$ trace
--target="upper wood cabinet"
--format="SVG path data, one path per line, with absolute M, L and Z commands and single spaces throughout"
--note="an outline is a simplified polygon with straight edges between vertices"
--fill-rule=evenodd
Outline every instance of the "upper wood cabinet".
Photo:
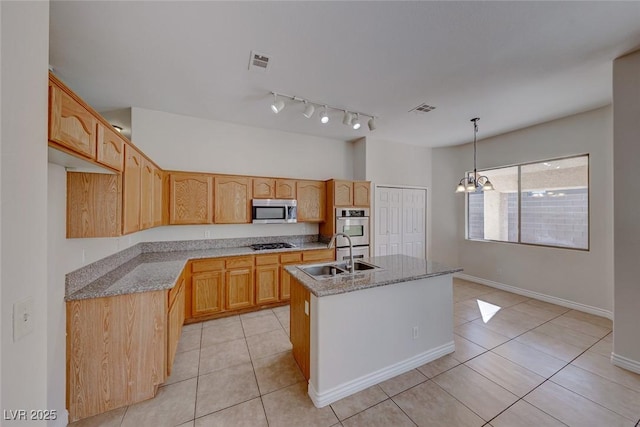
M 329 180 L 327 183 L 328 196 L 334 207 L 370 207 L 370 182 L 366 181 Z M 332 210 L 332 206 L 328 206 L 328 210 Z
M 276 183 L 275 196 L 276 199 L 296 199 L 296 180 L 288 179 L 276 179 Z
M 251 223 L 251 217 L 252 179 L 248 177 L 238 176 L 214 176 L 214 201 L 215 208 L 214 223 Z
M 118 171 L 123 171 L 124 151 L 125 142 L 117 132 L 101 123 L 97 123 L 97 146 L 96 161 Z
M 141 229 L 151 228 L 154 223 L 154 206 L 153 202 L 154 190 L 153 186 L 154 184 L 154 178 L 155 166 L 145 158 L 143 157 L 141 175 L 141 188 L 140 192 L 141 202 Z
M 212 197 L 213 191 L 212 180 L 212 176 L 204 174 L 192 173 L 175 173 L 171 172 L 169 176 L 170 197 L 169 220 L 169 224 L 204 224 L 211 223 L 213 218 L 213 204 Z
M 353 181 L 353 205 L 357 207 L 370 207 L 370 201 L 371 183 L 368 181 Z
M 92 159 L 96 158 L 96 143 L 97 121 L 93 114 L 78 101 L 68 93 L 50 81 L 49 86 L 50 93 L 49 118 L 49 140 L 57 144 L 62 147 Z
M 165 199 L 164 195 L 165 193 L 164 189 L 165 175 L 161 169 L 155 168 L 153 174 L 153 226 L 159 226 L 163 224 L 163 213 L 165 204 L 164 203 Z
M 140 230 L 141 194 L 141 182 L 143 157 L 135 148 L 127 144 L 125 147 L 125 161 L 123 177 L 123 234 L 135 232 Z
M 276 198 L 276 180 L 271 178 L 253 178 L 253 193 L 252 197 L 256 199 L 271 199 Z
M 334 206 L 353 206 L 353 181 L 333 180 L 334 194 L 334 198 L 333 202 Z
M 296 185 L 297 199 L 297 206 L 298 222 L 322 222 L 325 218 L 325 212 L 326 194 L 325 183 L 321 181 L 297 181 Z
M 121 235 L 121 176 L 116 174 L 104 174 L 73 172 L 67 172 L 67 238 L 113 237 Z

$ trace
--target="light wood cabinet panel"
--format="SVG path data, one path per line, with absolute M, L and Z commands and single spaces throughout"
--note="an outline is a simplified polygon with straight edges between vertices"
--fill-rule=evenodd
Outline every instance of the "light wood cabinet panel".
M 225 306 L 227 310 L 232 310 L 254 306 L 254 289 L 253 272 L 252 268 L 241 268 L 239 269 L 226 270 L 225 275 L 225 279 L 226 285 L 225 289 L 226 295 L 226 304 Z
M 117 132 L 101 123 L 98 123 L 97 132 L 97 137 L 96 158 L 97 162 L 112 168 L 118 171 L 122 171 L 124 162 L 124 149 L 125 143 L 121 136 Z
M 152 398 L 158 385 L 164 381 L 166 369 L 166 352 L 167 291 L 155 291 L 100 298 L 71 301 L 67 303 L 67 404 L 70 422 Z
M 140 198 L 141 202 L 141 229 L 152 228 L 154 221 L 154 211 L 153 198 L 154 192 L 153 188 L 154 182 L 154 172 L 155 166 L 144 157 L 142 161 Z
M 260 255 L 256 256 L 255 261 L 255 265 L 257 266 L 279 264 L 279 255 L 277 254 L 271 254 L 269 255 Z
M 167 346 L 167 376 L 171 375 L 173 365 L 181 332 L 185 317 L 185 283 L 184 278 L 181 277 L 178 284 L 174 287 L 178 289 L 172 302 L 170 297 L 168 319 Z
M 354 181 L 353 184 L 353 205 L 360 207 L 370 207 L 370 190 L 371 184 L 367 181 Z
M 197 317 L 220 312 L 224 310 L 224 299 L 225 277 L 224 270 L 193 273 L 191 277 L 192 283 L 192 316 Z
M 212 207 L 212 177 L 204 174 L 174 173 L 170 173 L 169 183 L 170 187 L 170 205 L 169 224 L 202 224 L 211 223 L 213 218 Z
M 325 249 L 304 251 L 302 254 L 303 256 L 303 262 L 307 263 L 310 262 L 314 262 L 331 261 L 335 260 L 335 249 Z
M 336 206 L 353 206 L 353 182 L 349 181 L 333 180 L 334 190 L 334 197 L 333 204 Z
M 121 232 L 121 175 L 71 172 L 67 172 L 67 221 L 66 234 L 67 238 L 112 237 L 119 236 Z
M 310 319 L 311 313 L 310 292 L 305 288 L 292 277 L 291 282 L 290 324 L 290 338 L 293 349 L 292 348 L 293 355 L 305 378 L 309 381 L 310 375 Z M 308 305 L 308 313 L 305 313 L 305 305 Z
M 247 177 L 235 176 L 215 176 L 214 181 L 214 201 L 215 209 L 214 222 L 227 224 L 232 223 L 251 223 L 251 217 L 252 179 Z
M 123 234 L 135 232 L 140 230 L 140 222 L 141 200 L 140 196 L 142 167 L 142 156 L 136 149 L 129 145 L 125 145 L 125 167 L 123 175 Z
M 276 179 L 276 183 L 275 198 L 280 199 L 296 199 L 296 181 L 287 179 Z
M 269 178 L 253 178 L 253 193 L 252 198 L 259 199 L 271 199 L 276 198 L 276 180 Z
M 297 206 L 298 222 L 323 222 L 325 218 L 326 192 L 325 183 L 321 181 L 297 181 L 296 185 L 297 199 Z
M 256 303 L 257 305 L 275 302 L 279 301 L 279 264 L 269 265 L 257 266 L 255 270 Z
M 153 173 L 153 226 L 159 226 L 163 224 L 163 207 L 165 206 L 164 201 L 164 175 L 162 171 L 158 168 L 154 168 Z
M 61 146 L 91 159 L 95 159 L 96 155 L 96 144 L 97 120 L 92 113 L 62 89 L 50 83 L 49 140 Z
M 283 264 L 280 268 L 280 284 L 279 295 L 280 301 L 285 301 L 290 299 L 290 286 L 291 276 L 285 269 Z

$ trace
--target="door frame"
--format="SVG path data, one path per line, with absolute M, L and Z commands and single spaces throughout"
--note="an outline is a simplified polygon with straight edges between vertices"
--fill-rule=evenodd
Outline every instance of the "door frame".
M 375 251 L 375 247 L 376 223 L 377 219 L 376 214 L 376 208 L 375 203 L 377 199 L 378 189 L 379 188 L 414 189 L 424 190 L 426 195 L 425 200 L 425 228 L 424 226 L 425 234 L 425 259 L 429 259 L 429 255 L 431 252 L 431 216 L 430 212 L 431 200 L 431 194 L 428 187 L 424 186 L 399 185 L 385 184 L 374 184 L 374 196 L 371 200 L 370 218 L 371 226 L 373 229 L 373 233 L 370 233 L 370 250 L 373 255 L 371 256 L 376 256 Z

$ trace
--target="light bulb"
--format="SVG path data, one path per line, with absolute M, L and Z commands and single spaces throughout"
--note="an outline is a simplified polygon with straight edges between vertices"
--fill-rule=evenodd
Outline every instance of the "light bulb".
M 370 131 L 372 131 L 376 129 L 375 118 L 373 117 L 371 117 L 368 122 L 368 127 Z
M 278 99 L 276 94 L 274 94 L 274 101 L 271 105 L 271 108 L 274 113 L 277 114 L 285 107 L 284 103 L 285 102 L 280 99 Z
M 353 116 L 351 112 L 345 111 L 343 118 L 343 124 L 350 126 L 352 122 Z
M 325 104 L 324 109 L 320 116 L 320 120 L 322 124 L 325 124 L 329 122 L 329 117 L 327 113 L 327 108 Z
M 355 130 L 359 129 L 361 125 L 359 119 L 359 115 L 356 115 L 356 119 L 352 122 L 352 126 L 354 130 Z
M 306 101 L 304 101 L 304 102 L 306 106 L 304 111 L 303 114 L 306 118 L 312 118 L 310 117 L 314 114 L 315 108 L 313 105 L 314 104 L 310 104 Z

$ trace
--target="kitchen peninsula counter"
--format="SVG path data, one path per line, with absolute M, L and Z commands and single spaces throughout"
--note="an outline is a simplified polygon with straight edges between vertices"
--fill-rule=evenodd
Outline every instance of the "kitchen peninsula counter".
M 223 257 L 257 255 L 311 250 L 326 249 L 327 244 L 316 242 L 297 243 L 293 248 L 262 250 L 254 250 L 248 246 L 186 250 L 175 250 L 152 252 L 140 252 L 132 254 L 128 260 L 112 256 L 112 267 L 102 267 L 99 263 L 109 263 L 108 258 L 78 270 L 67 275 L 65 301 L 104 297 L 143 292 L 148 292 L 171 289 L 175 286 L 176 282 L 188 261 L 192 260 Z M 106 271 L 97 273 L 92 270 L 101 268 Z

